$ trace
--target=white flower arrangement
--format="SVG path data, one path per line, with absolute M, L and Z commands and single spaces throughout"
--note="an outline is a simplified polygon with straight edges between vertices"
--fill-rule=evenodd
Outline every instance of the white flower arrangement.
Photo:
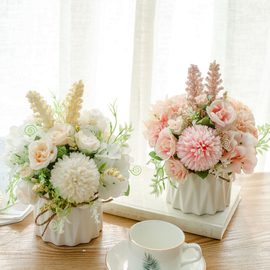
M 110 104 L 109 108 L 114 117 L 115 123 L 111 123 L 98 109 L 94 109 L 80 113 L 84 84 L 80 81 L 73 86 L 62 105 L 57 101 L 55 96 L 54 108 L 47 104 L 40 95 L 34 91 L 29 91 L 27 97 L 35 114 L 24 122 L 20 127 L 11 127 L 10 132 L 6 140 L 6 162 L 12 169 L 10 175 L 10 182 L 7 190 L 10 194 L 8 205 L 13 204 L 18 199 L 25 204 L 36 204 L 39 198 L 43 198 L 47 201 L 40 210 L 41 214 L 50 209 L 58 219 L 49 225 L 53 230 L 57 230 L 62 234 L 63 230 L 63 225 L 72 207 L 89 206 L 95 217 L 95 204 L 123 195 L 128 195 L 129 189 L 130 164 L 131 160 L 129 155 L 130 151 L 127 142 L 133 127 L 127 124 L 123 127 L 119 126 L 119 133 L 114 135 L 117 125 L 117 112 L 115 103 Z

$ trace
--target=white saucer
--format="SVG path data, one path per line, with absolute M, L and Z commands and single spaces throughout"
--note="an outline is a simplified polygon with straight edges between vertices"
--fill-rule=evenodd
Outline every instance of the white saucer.
M 108 270 L 128 270 L 128 261 L 127 257 L 128 245 L 128 240 L 125 240 L 121 242 L 112 247 L 108 252 L 105 258 L 105 263 Z M 204 258 L 202 257 L 198 262 L 191 264 L 185 266 L 185 267 L 181 268 L 181 270 L 205 270 L 206 268 L 206 264 Z M 193 249 L 189 249 L 184 253 L 186 259 L 190 259 L 196 256 L 196 251 Z

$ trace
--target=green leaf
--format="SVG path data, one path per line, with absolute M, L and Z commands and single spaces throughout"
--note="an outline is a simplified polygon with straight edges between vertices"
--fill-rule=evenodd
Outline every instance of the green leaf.
M 177 189 L 177 188 L 171 180 L 170 178 L 169 181 L 169 182 L 172 187 Z
M 196 174 L 203 179 L 204 179 L 208 176 L 209 172 L 209 170 L 205 171 L 197 171 Z
M 100 166 L 99 171 L 100 172 L 102 172 L 107 163 L 104 163 Z
M 130 192 L 130 185 L 128 185 L 128 189 L 127 190 L 124 194 L 126 195 L 124 196 L 129 196 Z
M 40 138 L 42 137 L 36 136 L 34 140 L 34 141 L 42 139 Z
M 60 188 L 57 186 L 55 189 L 55 194 L 56 198 L 58 198 L 60 194 Z
M 157 160 L 161 161 L 164 159 L 161 159 L 161 158 L 157 156 L 155 151 L 150 152 L 149 154 L 152 158 Z
M 56 148 L 58 149 L 57 153 L 57 157 L 61 157 L 66 154 L 67 154 L 67 150 L 65 146 L 60 146 Z
M 143 260 L 143 270 L 161 270 L 160 264 L 159 264 L 158 260 L 154 258 L 151 254 L 146 254 L 145 252 Z
M 86 155 L 90 155 L 89 151 L 85 149 L 80 149 L 80 152 Z

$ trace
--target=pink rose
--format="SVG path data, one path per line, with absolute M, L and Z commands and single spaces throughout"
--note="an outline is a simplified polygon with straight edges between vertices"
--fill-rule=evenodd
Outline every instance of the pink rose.
M 207 103 L 208 102 L 207 95 L 208 94 L 202 94 L 196 97 L 195 98 L 196 102 L 201 105 L 203 105 Z
M 177 120 L 172 119 L 168 120 L 168 125 L 169 125 L 168 127 L 172 132 L 173 133 L 177 135 L 181 135 L 180 134 L 182 131 L 182 127 L 184 123 L 182 118 L 181 116 L 176 119 Z
M 29 156 L 30 166 L 33 170 L 38 170 L 47 167 L 51 162 L 55 161 L 55 160 L 57 156 L 57 147 L 54 145 L 52 143 L 49 139 L 45 138 L 33 142 L 30 144 L 28 152 L 29 152 Z
M 206 108 L 206 110 L 208 114 L 211 119 L 215 124 L 215 127 L 221 130 L 225 130 L 231 127 L 232 124 L 236 118 L 236 112 L 229 102 L 225 100 L 215 100 L 215 101 L 211 103 L 211 105 Z
M 57 146 L 61 146 L 67 144 L 67 137 L 74 135 L 75 132 L 73 126 L 72 126 L 69 124 L 63 123 L 62 123 L 55 125 L 53 128 L 49 129 L 49 130 L 45 136 L 46 138 L 50 139 L 50 140 L 53 144 Z
M 176 150 L 176 146 L 177 140 L 173 134 L 171 132 L 169 128 L 164 128 L 159 134 L 155 149 L 156 153 L 156 155 L 165 160 L 169 159 L 169 158 L 175 154 Z
M 187 173 L 188 175 L 188 170 L 184 167 L 183 163 L 179 160 L 173 159 L 173 158 L 165 161 L 165 171 L 169 176 L 172 179 L 180 183 L 184 183 L 186 179 Z

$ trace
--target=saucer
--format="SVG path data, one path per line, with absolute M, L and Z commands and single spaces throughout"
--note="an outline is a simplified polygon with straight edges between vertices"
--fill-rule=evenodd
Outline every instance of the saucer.
M 105 263 L 108 270 L 128 270 L 128 239 L 117 244 L 110 249 L 107 254 L 105 259 Z M 185 266 L 180 270 L 205 270 L 206 268 L 206 264 L 204 258 L 202 257 L 199 261 Z M 196 252 L 195 250 L 190 248 L 184 253 L 186 259 L 190 259 L 196 256 Z

